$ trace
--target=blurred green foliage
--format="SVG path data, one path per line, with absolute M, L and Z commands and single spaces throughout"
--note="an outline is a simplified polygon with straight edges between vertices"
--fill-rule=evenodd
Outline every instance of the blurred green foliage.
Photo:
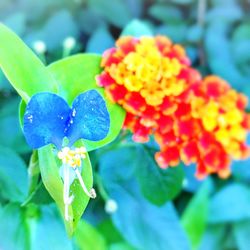
M 186 250 L 190 249 L 209 250 L 250 250 L 250 183 L 249 160 L 233 163 L 233 175 L 227 180 L 220 180 L 213 176 L 202 183 L 194 178 L 194 166 L 186 167 L 180 166 L 175 169 L 159 170 L 150 154 L 155 150 L 155 144 L 139 145 L 132 144 L 129 136 L 121 134 L 114 143 L 90 154 L 94 175 L 95 186 L 99 195 L 96 200 L 91 201 L 73 239 L 67 238 L 62 219 L 42 182 L 37 164 L 34 157 L 28 168 L 31 151 L 25 142 L 19 124 L 18 114 L 19 98 L 0 70 L 0 250 L 39 249 L 128 250 L 138 249 L 149 250 Z M 120 34 L 131 34 L 135 36 L 155 34 L 167 35 L 175 42 L 184 45 L 194 66 L 204 74 L 217 74 L 230 82 L 232 86 L 250 96 L 250 0 L 115 0 L 111 1 L 95 0 L 0 0 L 0 20 L 18 34 L 37 54 L 47 65 L 68 55 L 80 52 L 102 53 L 106 49 L 113 46 Z M 87 79 L 88 66 L 86 62 L 76 75 Z M 18 70 L 25 66 L 20 60 L 21 55 L 12 55 Z M 111 198 L 117 203 L 117 208 L 106 206 Z M 75 37 L 75 44 L 69 47 L 68 37 Z M 38 49 L 38 41 L 43 41 L 46 48 Z M 56 63 L 48 68 L 54 68 L 56 73 Z M 42 84 L 49 84 L 48 78 Z

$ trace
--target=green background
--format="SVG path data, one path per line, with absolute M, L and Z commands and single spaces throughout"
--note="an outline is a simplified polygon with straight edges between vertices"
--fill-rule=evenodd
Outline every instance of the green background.
M 114 143 L 92 152 L 90 156 L 94 171 L 94 184 L 98 194 L 98 198 L 90 202 L 73 238 L 68 239 L 62 220 L 53 201 L 40 180 L 39 171 L 36 167 L 36 161 L 32 161 L 32 171 L 27 172 L 31 151 L 24 139 L 19 125 L 18 110 L 20 99 L 5 77 L 0 71 L 0 250 L 39 249 L 128 250 L 134 249 L 145 250 L 184 250 L 188 249 L 211 250 L 250 250 L 250 161 L 234 162 L 232 176 L 227 180 L 220 180 L 216 176 L 212 176 L 201 182 L 194 178 L 195 166 L 186 167 L 182 165 L 175 169 L 161 170 L 155 164 L 153 154 L 157 148 L 153 141 L 144 146 L 131 142 L 129 134 L 121 134 Z M 229 81 L 232 86 L 250 97 L 250 0 L 161 0 L 157 1 L 135 0 L 43 0 L 0 0 L 0 21 L 15 31 L 40 58 L 47 65 L 68 55 L 80 52 L 101 53 L 106 49 L 113 46 L 115 41 L 122 34 L 161 34 L 169 36 L 174 42 L 182 44 L 186 49 L 194 67 L 201 71 L 204 76 L 211 73 L 216 74 Z M 34 50 L 34 43 L 40 39 L 46 46 L 46 53 L 40 53 Z M 75 37 L 76 44 L 70 51 L 63 44 L 67 37 Z M 39 182 L 32 195 L 26 198 L 31 188 L 28 181 L 31 177 Z M 110 198 L 116 201 L 117 209 L 114 213 L 108 213 L 107 205 Z

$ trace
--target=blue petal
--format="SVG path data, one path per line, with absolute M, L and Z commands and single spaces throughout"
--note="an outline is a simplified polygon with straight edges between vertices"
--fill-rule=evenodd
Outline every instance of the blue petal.
M 50 93 L 45 92 L 43 93 L 39 93 L 33 96 L 26 107 L 26 111 L 24 117 L 24 134 L 28 144 L 33 148 L 38 148 L 46 145 L 52 143 L 56 145 L 59 150 L 62 145 L 63 139 L 65 135 L 65 131 L 71 110 L 66 102 L 62 98 L 57 95 Z
M 91 90 L 79 95 L 74 101 L 72 107 L 72 113 L 71 111 L 69 126 L 67 130 L 66 135 L 69 140 L 69 144 L 72 145 L 76 141 L 81 138 L 93 141 L 97 141 L 103 139 L 107 136 L 109 129 L 110 125 L 110 121 L 109 114 L 106 107 L 106 103 L 98 92 L 94 90 Z

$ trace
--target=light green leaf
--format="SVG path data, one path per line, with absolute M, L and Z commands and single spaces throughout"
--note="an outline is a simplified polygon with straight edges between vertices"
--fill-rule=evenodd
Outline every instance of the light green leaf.
M 109 112 L 111 121 L 109 133 L 108 133 L 107 137 L 100 141 L 95 142 L 84 140 L 84 144 L 88 151 L 101 147 L 109 143 L 115 139 L 119 133 L 123 124 L 125 117 L 125 111 L 119 106 L 113 103 L 107 99 L 104 93 L 104 89 L 97 86 L 95 78 L 102 70 L 100 66 L 101 62 L 101 56 L 94 54 L 78 54 L 56 62 L 50 65 L 49 68 L 51 72 L 54 76 L 56 80 L 60 83 L 59 90 L 59 94 L 67 100 L 70 105 L 77 95 L 81 93 L 91 89 L 95 89 L 101 94 L 105 101 Z
M 97 88 L 95 77 L 102 72 L 101 66 L 101 56 L 96 54 L 77 54 L 79 55 L 74 55 L 61 60 L 55 62 L 48 66 L 50 72 L 60 85 L 59 86 L 59 95 L 63 97 L 70 104 L 72 104 L 73 100 L 81 93 L 88 90 L 92 89 Z
M 56 151 L 55 153 L 51 145 L 48 145 L 38 150 L 39 160 L 40 169 L 43 182 L 46 188 L 52 197 L 55 201 L 60 210 L 61 214 L 64 215 L 63 189 L 63 182 L 61 178 L 59 173 L 59 169 L 61 165 L 60 161 L 55 157 Z M 72 184 L 70 189 L 75 198 L 74 198 L 73 202 L 69 207 L 69 216 L 73 219 L 68 221 L 64 220 L 68 235 L 72 236 L 81 217 L 89 201 L 89 197 L 84 193 L 80 184 L 78 180 L 74 180 Z M 82 177 L 86 186 L 89 190 L 93 187 L 92 167 L 88 155 L 83 161 Z M 78 146 L 83 145 L 81 141 Z
M 186 232 L 189 237 L 192 247 L 192 249 L 197 249 L 201 241 L 203 235 L 205 231 L 208 217 L 209 195 L 210 187 L 209 182 L 204 182 L 197 193 L 193 197 L 189 203 L 182 216 L 181 221 L 182 225 Z
M 77 230 L 75 234 L 75 238 L 77 246 L 82 250 L 94 250 L 92 249 L 99 250 L 107 250 L 107 246 L 106 242 L 104 238 L 93 226 L 82 220 L 81 220 L 78 225 Z
M 1 23 L 0 25 L 0 66 L 6 76 L 10 82 L 22 98 L 27 102 L 33 94 L 43 91 L 57 92 L 57 84 L 46 68 L 42 63 L 36 56 L 22 41 L 18 36 Z

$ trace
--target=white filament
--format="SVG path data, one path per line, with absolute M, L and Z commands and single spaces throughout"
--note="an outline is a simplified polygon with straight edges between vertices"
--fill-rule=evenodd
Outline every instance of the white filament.
M 94 189 L 93 188 L 89 191 L 88 191 L 86 186 L 78 169 L 76 168 L 74 168 L 76 174 L 81 185 L 83 189 L 83 190 L 86 194 L 87 195 L 91 198 L 96 198 L 96 193 Z
M 69 196 L 70 188 L 70 172 L 69 166 L 64 166 L 63 172 L 64 178 L 64 187 L 63 196 L 65 208 L 65 220 L 68 221 L 69 221 L 69 205 L 73 202 L 74 196 Z

